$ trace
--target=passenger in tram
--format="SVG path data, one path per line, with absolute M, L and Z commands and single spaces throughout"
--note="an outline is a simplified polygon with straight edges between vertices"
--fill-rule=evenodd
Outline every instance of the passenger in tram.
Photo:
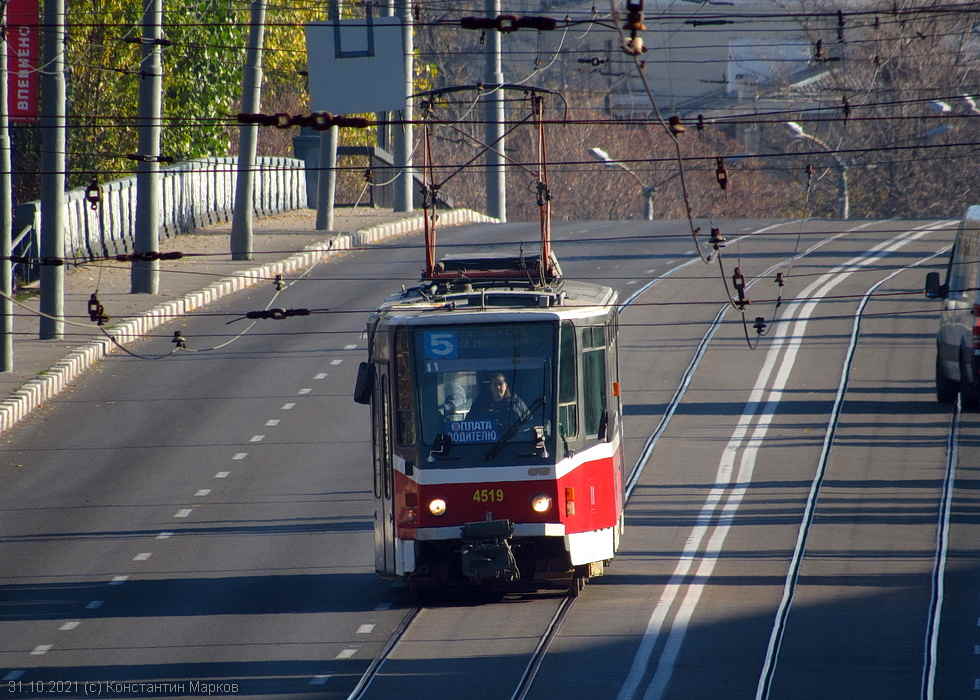
M 526 403 L 516 394 L 512 391 L 504 374 L 499 372 L 492 375 L 489 382 L 489 391 L 483 391 L 474 401 L 467 416 L 467 420 L 493 420 L 501 429 L 505 430 L 513 424 L 522 422 L 527 418 L 528 410 Z

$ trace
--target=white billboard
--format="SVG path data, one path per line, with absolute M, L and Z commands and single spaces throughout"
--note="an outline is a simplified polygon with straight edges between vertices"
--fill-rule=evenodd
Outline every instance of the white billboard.
M 306 31 L 309 89 L 311 97 L 311 111 L 344 114 L 400 110 L 404 107 L 405 89 L 405 62 L 400 17 L 367 17 L 357 19 L 307 24 Z

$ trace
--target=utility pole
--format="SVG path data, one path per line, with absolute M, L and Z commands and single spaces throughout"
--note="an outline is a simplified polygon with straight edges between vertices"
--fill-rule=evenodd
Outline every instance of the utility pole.
M 405 94 L 404 107 L 401 114 L 403 124 L 395 130 L 396 151 L 395 156 L 395 166 L 402 171 L 396 186 L 395 211 L 402 212 L 414 211 L 414 178 L 412 169 L 413 127 L 410 122 L 413 118 L 413 107 L 410 97 L 414 92 L 414 42 L 412 20 L 412 0 L 399 0 L 403 25 L 403 47 L 405 54 L 404 64 L 405 78 Z
M 315 231 L 326 231 L 334 229 L 334 218 L 336 178 L 337 151 L 339 138 L 339 127 L 332 126 L 328 129 L 320 132 L 319 164 L 320 168 L 317 178 L 317 193 Z M 330 5 L 329 19 L 333 22 L 339 24 L 342 12 L 343 0 L 334 0 Z M 366 7 L 366 12 L 371 12 L 370 5 Z
M 13 329 L 12 278 L 10 257 L 12 253 L 12 194 L 11 147 L 8 126 L 8 84 L 6 31 L 0 31 L 0 259 L 0 290 L 4 296 L 0 300 L 0 312 L 3 316 L 0 320 L 0 371 L 9 373 L 13 368 L 13 346 L 12 337 Z M 0 5 L 0 25 L 7 28 L 7 4 L 4 0 Z
M 505 106 L 502 90 L 495 90 L 487 97 L 485 103 L 485 142 L 492 145 L 486 155 L 486 166 L 487 214 L 506 222 L 506 199 L 504 157 L 504 130 Z M 491 30 L 487 32 L 485 82 L 489 85 L 499 85 L 503 83 L 501 48 L 502 36 L 501 31 Z M 501 14 L 501 0 L 485 0 L 485 7 L 488 17 L 495 18 Z
M 251 260 L 253 248 L 253 211 L 254 167 L 258 130 L 258 124 L 243 124 L 240 128 L 238 166 L 232 228 L 230 238 L 231 255 L 233 260 Z M 262 59 L 266 5 L 265 0 L 252 0 L 250 7 L 250 26 L 246 64 L 243 71 L 242 112 L 252 114 L 260 113 L 261 107 Z
M 66 127 L 66 90 L 63 53 L 65 48 L 65 0 L 45 0 L 43 15 L 44 21 L 42 47 L 42 112 L 40 120 L 41 136 L 41 256 L 61 260 L 64 255 L 65 229 Z M 64 266 L 48 264 L 40 267 L 40 303 L 39 338 L 61 340 L 64 333 Z
M 137 214 L 135 230 L 135 252 L 146 253 L 159 252 L 158 234 L 159 230 L 161 189 L 159 169 L 162 99 L 162 71 L 161 48 L 163 11 L 162 0 L 154 0 L 144 6 L 141 52 L 139 96 L 139 158 L 136 177 L 137 185 Z M 133 260 L 131 268 L 131 293 L 157 294 L 159 290 L 159 261 Z

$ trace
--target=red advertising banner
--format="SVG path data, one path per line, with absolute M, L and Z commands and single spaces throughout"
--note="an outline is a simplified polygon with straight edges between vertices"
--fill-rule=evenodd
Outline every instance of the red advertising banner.
M 36 69 L 39 63 L 39 47 L 40 35 L 37 26 L 39 22 L 38 0 L 9 0 L 7 8 L 8 92 L 8 115 L 11 121 L 37 121 L 38 115 L 39 73 Z

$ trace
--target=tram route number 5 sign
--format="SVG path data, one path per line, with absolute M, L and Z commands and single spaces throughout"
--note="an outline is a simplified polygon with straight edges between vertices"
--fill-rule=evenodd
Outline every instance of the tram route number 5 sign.
M 426 359 L 454 359 L 458 358 L 458 341 L 455 333 L 442 331 L 426 331 L 423 336 L 424 340 L 424 350 Z

